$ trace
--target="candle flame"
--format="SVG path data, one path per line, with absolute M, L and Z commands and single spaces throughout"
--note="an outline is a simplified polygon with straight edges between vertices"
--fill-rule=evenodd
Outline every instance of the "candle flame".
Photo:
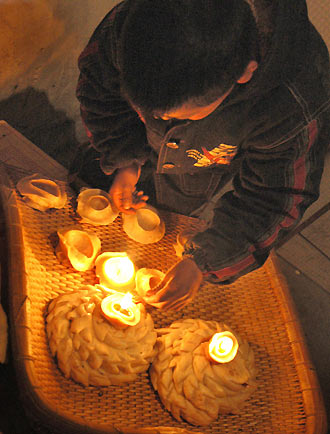
M 121 328 L 128 326 L 133 326 L 139 323 L 141 314 L 140 309 L 133 301 L 133 295 L 129 292 L 125 294 L 118 292 L 114 292 L 114 293 L 104 298 L 101 303 L 101 310 L 104 316 L 114 325 Z
M 226 332 L 218 333 L 214 334 L 212 338 L 209 343 L 209 354 L 211 358 L 215 361 L 219 363 L 227 363 L 233 360 L 237 354 L 238 348 L 238 343 L 236 338 L 231 332 L 227 331 Z
M 126 309 L 126 310 L 133 305 L 133 295 L 129 292 L 127 292 L 123 298 L 119 302 L 122 309 Z
M 221 338 L 218 343 L 218 350 L 222 355 L 226 355 L 232 350 L 233 346 L 233 340 L 229 337 L 225 336 Z

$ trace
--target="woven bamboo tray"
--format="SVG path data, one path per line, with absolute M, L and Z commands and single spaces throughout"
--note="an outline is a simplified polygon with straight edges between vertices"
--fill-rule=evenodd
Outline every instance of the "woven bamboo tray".
M 11 334 L 14 360 L 23 402 L 36 427 L 48 433 L 133 434 L 186 434 L 190 433 L 221 434 L 263 433 L 268 434 L 321 434 L 326 432 L 326 416 L 315 371 L 309 357 L 287 288 L 276 267 L 276 258 L 271 257 L 262 268 L 228 286 L 221 286 L 205 283 L 192 303 L 179 312 L 172 313 L 150 310 L 157 327 L 163 327 L 180 318 L 196 318 L 225 321 L 249 341 L 254 351 L 258 370 L 258 389 L 238 415 L 220 415 L 217 421 L 208 427 L 194 427 L 184 422 L 179 424 L 163 407 L 152 387 L 147 373 L 141 374 L 136 382 L 123 386 L 99 387 L 83 387 L 62 376 L 49 352 L 45 330 L 44 314 L 47 303 L 61 293 L 75 290 L 84 284 L 96 284 L 94 271 L 79 273 L 60 264 L 55 256 L 56 230 L 79 221 L 75 211 L 75 194 L 68 189 L 69 200 L 65 209 L 40 212 L 32 209 L 23 202 L 14 187 L 19 179 L 30 174 L 16 168 L 0 166 L 1 197 L 6 219 L 9 259 Z M 87 224 L 82 226 L 100 236 L 103 251 L 128 251 L 137 266 L 156 268 L 165 271 L 177 261 L 172 245 L 178 232 L 188 225 L 194 225 L 194 220 L 171 214 L 165 214 L 166 235 L 159 243 L 145 246 L 130 240 L 122 230 L 120 216 L 110 227 L 97 227 Z

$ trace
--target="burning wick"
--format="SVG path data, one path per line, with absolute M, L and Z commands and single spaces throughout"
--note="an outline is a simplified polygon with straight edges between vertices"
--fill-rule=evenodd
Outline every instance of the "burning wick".
M 101 308 L 102 312 L 106 319 L 110 321 L 112 325 L 116 326 L 118 328 L 125 328 L 128 326 L 133 326 L 139 323 L 140 319 L 140 311 L 139 306 L 134 303 L 132 294 L 128 292 L 129 293 L 124 294 L 119 292 L 106 297 L 102 300 L 101 304 Z
M 230 331 L 223 332 L 214 334 L 209 343 L 209 347 L 208 349 L 209 355 L 215 362 L 222 363 L 227 363 L 233 360 L 237 354 L 238 348 L 238 343 L 236 338 Z

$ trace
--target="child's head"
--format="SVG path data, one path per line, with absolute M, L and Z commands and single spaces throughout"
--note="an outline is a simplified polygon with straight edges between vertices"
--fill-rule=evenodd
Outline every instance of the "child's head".
M 258 57 L 257 38 L 257 31 L 253 15 L 245 0 L 132 0 L 132 6 L 122 31 L 120 64 L 123 91 L 132 103 L 143 111 L 154 112 L 164 112 L 190 102 L 197 106 L 209 105 L 226 93 L 242 75 L 250 61 Z

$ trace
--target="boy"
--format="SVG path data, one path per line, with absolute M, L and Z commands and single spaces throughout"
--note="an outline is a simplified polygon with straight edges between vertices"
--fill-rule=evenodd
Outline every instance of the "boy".
M 224 194 L 215 204 L 213 221 L 206 230 L 184 240 L 183 258 L 167 275 L 161 287 L 151 293 L 148 302 L 162 308 L 181 309 L 196 293 L 203 278 L 225 284 L 261 266 L 275 243 L 296 226 L 308 206 L 317 199 L 326 150 L 330 141 L 329 56 L 324 43 L 308 19 L 305 0 L 178 0 L 126 0 L 115 7 L 101 22 L 79 59 L 80 77 L 77 91 L 82 117 L 93 145 L 101 154 L 100 164 L 104 173 L 113 177 L 110 193 L 114 202 L 122 212 L 133 213 L 149 199 L 141 191 L 136 194 L 136 185 L 145 167 L 152 167 L 156 196 L 156 205 L 188 216 L 208 202 L 233 178 L 233 190 Z

